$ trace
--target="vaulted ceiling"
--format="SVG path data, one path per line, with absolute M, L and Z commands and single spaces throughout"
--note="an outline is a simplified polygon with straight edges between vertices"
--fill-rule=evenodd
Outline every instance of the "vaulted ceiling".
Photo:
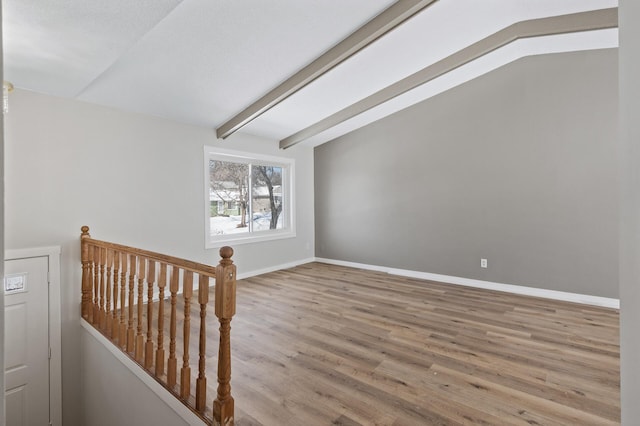
M 519 58 L 533 54 L 616 47 L 618 42 L 616 9 L 550 19 L 545 18 L 617 7 L 617 0 L 293 0 L 6 0 L 2 2 L 5 79 L 18 88 L 211 127 L 222 137 L 236 130 L 281 140 L 281 148 L 297 143 L 320 144 Z

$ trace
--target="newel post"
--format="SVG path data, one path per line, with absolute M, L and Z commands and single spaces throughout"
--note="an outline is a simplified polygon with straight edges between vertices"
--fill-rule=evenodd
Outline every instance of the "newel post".
M 231 374 L 230 329 L 230 323 L 236 309 L 236 267 L 231 259 L 234 250 L 230 247 L 225 246 L 220 249 L 221 260 L 216 269 L 215 296 L 215 313 L 220 323 L 220 337 L 218 361 L 218 381 L 217 396 L 213 403 L 213 409 L 214 419 L 221 425 L 234 425 L 234 400 L 231 394 L 230 380 Z
M 93 310 L 92 303 L 92 294 L 93 286 L 92 279 L 91 262 L 89 252 L 89 245 L 87 239 L 90 239 L 89 226 L 81 226 L 81 252 L 82 274 L 82 292 L 81 307 L 82 317 L 86 320 L 90 322 L 92 321 L 92 314 Z

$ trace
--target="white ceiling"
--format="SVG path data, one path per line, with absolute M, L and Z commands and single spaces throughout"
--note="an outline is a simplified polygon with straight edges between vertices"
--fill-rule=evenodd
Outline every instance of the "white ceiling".
M 392 4 L 392 0 L 71 0 L 3 0 L 2 5 L 5 78 L 18 88 L 105 105 L 128 111 L 143 113 L 214 128 L 218 127 Z M 282 139 L 431 64 L 515 22 L 524 20 L 617 6 L 617 0 L 440 0 L 247 125 L 241 131 L 277 139 Z M 523 41 L 510 45 L 312 138 L 307 143 L 317 145 L 525 55 L 617 46 L 617 30 L 603 30 Z

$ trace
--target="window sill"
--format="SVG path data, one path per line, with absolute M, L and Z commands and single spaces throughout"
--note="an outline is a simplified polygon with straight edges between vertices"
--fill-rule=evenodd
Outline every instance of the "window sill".
M 258 233 L 238 235 L 219 236 L 209 239 L 204 246 L 208 249 L 217 248 L 227 245 L 239 245 L 244 244 L 264 242 L 283 239 L 292 238 L 296 237 L 295 231 L 288 230 L 284 231 L 275 231 L 262 233 Z

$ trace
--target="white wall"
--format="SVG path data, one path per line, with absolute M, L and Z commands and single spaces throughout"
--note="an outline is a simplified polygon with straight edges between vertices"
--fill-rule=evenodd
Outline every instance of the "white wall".
M 135 364 L 125 354 L 117 358 L 106 345 L 105 339 L 96 331 L 92 333 L 82 328 L 81 333 L 82 361 L 82 402 L 82 426 L 140 426 L 149 425 L 160 426 L 205 425 L 180 402 L 171 401 L 181 408 L 188 421 L 171 408 L 155 393 L 150 390 L 149 386 L 162 387 L 151 378 L 145 383 L 127 367 L 122 363 Z M 210 394 L 208 399 L 213 400 L 214 396 Z
M 0 251 L 3 255 L 2 260 L 0 260 L 0 276 L 4 277 L 4 188 L 4 118 L 0 119 Z M 5 423 L 5 401 L 4 374 L 0 374 L 0 394 L 2 397 L 0 401 L 0 425 Z M 4 326 L 0 326 L 0 364 L 4 372 Z M 2 34 L 2 9 L 0 6 L 0 77 L 4 76 L 3 75 Z M 0 324 L 4 324 L 4 291 L 0 291 Z
M 238 134 L 225 141 L 216 140 L 214 130 L 182 124 L 158 118 L 128 113 L 84 103 L 16 90 L 11 99 L 11 112 L 6 118 L 5 168 L 6 184 L 5 196 L 6 204 L 5 232 L 7 249 L 58 245 L 62 247 L 62 265 L 63 416 L 65 425 L 80 424 L 78 406 L 81 400 L 79 360 L 80 274 L 79 234 L 81 225 L 89 225 L 94 238 L 113 241 L 215 265 L 218 260 L 217 250 L 204 250 L 203 145 L 213 145 L 233 149 L 296 158 L 297 238 L 234 246 L 238 273 L 242 274 L 312 257 L 314 244 L 313 225 L 313 151 L 302 146 L 283 151 L 278 150 L 276 141 Z
M 638 327 L 640 322 L 640 172 L 640 82 L 637 78 L 640 73 L 640 28 L 638 24 L 640 17 L 640 3 L 636 0 L 620 0 L 619 88 L 620 94 L 620 140 L 619 147 L 620 169 L 620 287 L 621 309 L 621 386 L 622 426 L 633 426 L 638 424 L 640 417 L 640 364 L 640 335 Z

